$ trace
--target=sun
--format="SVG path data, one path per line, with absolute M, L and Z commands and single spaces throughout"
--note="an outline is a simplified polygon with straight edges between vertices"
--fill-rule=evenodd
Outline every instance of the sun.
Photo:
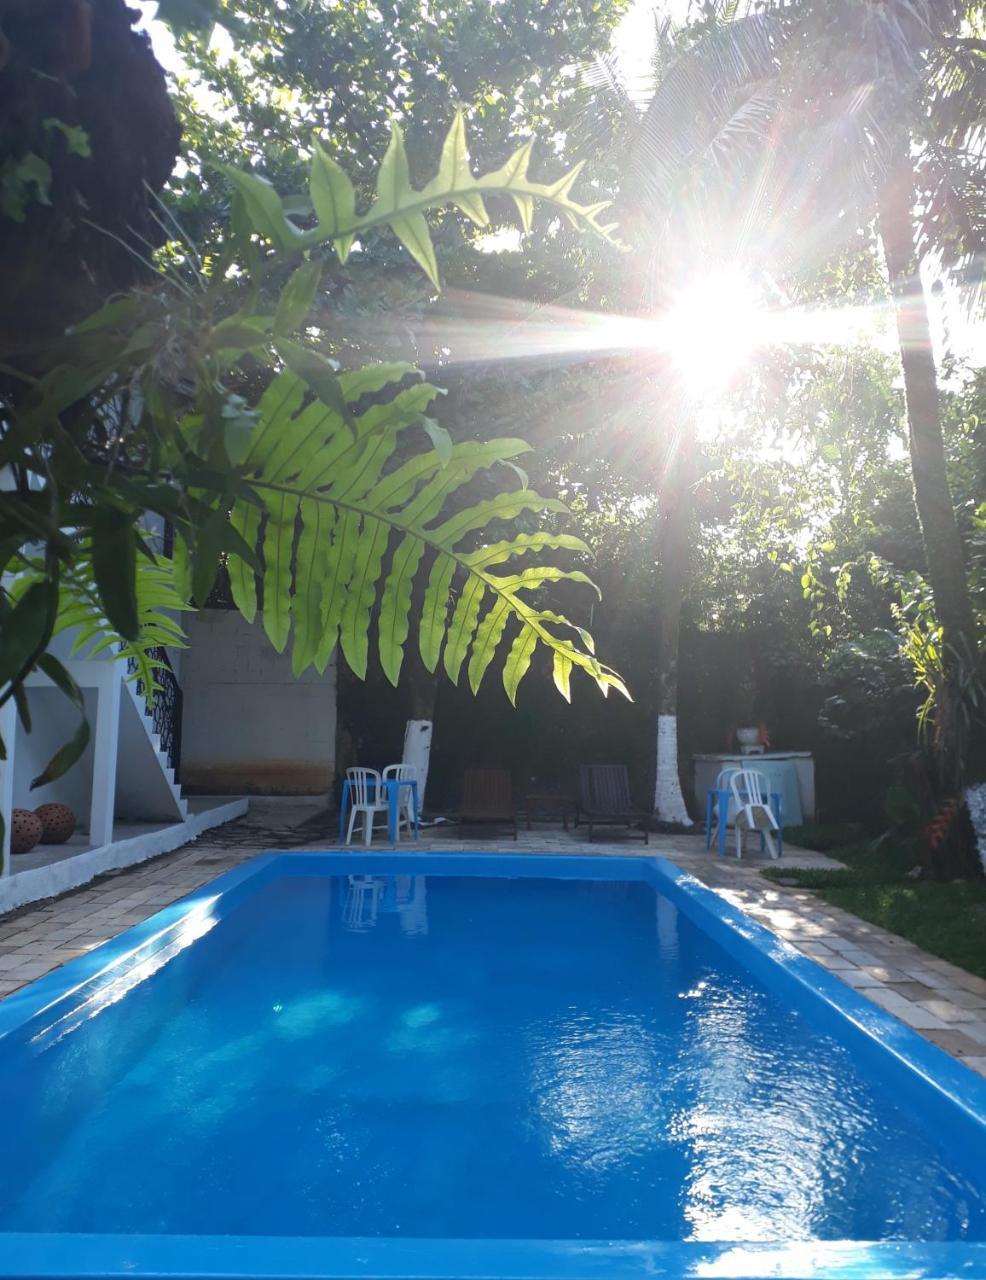
M 703 401 L 720 396 L 748 363 L 753 352 L 764 339 L 764 314 L 757 294 L 750 281 L 739 272 L 728 269 L 693 278 L 677 294 L 660 322 L 663 340 L 660 344 L 670 356 L 682 379 L 686 393 L 695 400 Z

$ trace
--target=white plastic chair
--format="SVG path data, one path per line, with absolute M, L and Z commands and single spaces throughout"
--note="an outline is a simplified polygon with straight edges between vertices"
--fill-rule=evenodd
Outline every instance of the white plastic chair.
M 401 822 L 405 824 L 409 837 L 413 829 L 413 821 L 414 809 L 411 787 L 399 787 L 398 792 L 396 823 L 396 837 L 400 838 Z M 385 767 L 382 776 L 384 781 L 391 780 L 414 782 L 418 782 L 418 772 L 415 766 L 404 763 L 390 765 Z
M 709 827 L 706 834 L 706 849 L 711 848 L 718 838 L 720 824 L 728 826 L 728 811 L 730 806 L 727 798 L 725 807 L 726 812 L 721 815 L 719 811 L 721 803 L 720 792 L 727 789 L 733 774 L 738 771 L 736 766 L 731 766 L 721 770 L 717 776 L 715 786 L 716 796 L 710 814 Z
M 360 767 L 348 768 L 346 774 L 349 785 L 350 814 L 346 839 L 346 844 L 350 845 L 357 814 L 363 813 L 364 842 L 367 847 L 371 844 L 373 823 L 376 813 L 381 812 L 386 816 L 388 809 L 387 798 L 381 784 L 381 776 L 376 770 Z
M 736 852 L 738 860 L 742 858 L 744 839 L 749 832 L 756 832 L 764 843 L 771 859 L 779 857 L 773 834 L 780 829 L 771 807 L 768 780 L 764 774 L 750 770 L 736 770 L 728 781 L 735 806 L 734 824 L 736 836 Z
M 349 875 L 347 891 L 343 914 L 343 926 L 351 931 L 364 931 L 376 925 L 383 882 L 377 877 L 356 875 Z

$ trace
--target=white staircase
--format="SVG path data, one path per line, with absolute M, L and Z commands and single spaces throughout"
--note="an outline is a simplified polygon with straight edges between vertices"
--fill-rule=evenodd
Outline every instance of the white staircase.
M 129 866 L 196 840 L 204 831 L 245 814 L 248 806 L 245 798 L 197 799 L 191 804 L 183 797 L 165 746 L 135 682 L 127 679 L 127 662 L 114 655 L 73 657 L 67 638 L 58 636 L 59 656 L 81 690 L 91 728 L 91 741 L 76 766 L 39 792 L 29 786 L 51 755 L 76 730 L 78 711 L 40 670 L 25 682 L 35 727 L 29 735 L 16 723 L 13 702 L 0 709 L 0 722 L 8 748 L 6 761 L 0 762 L 0 805 L 9 842 L 11 807 L 34 807 L 43 801 L 59 801 L 73 808 L 80 826 L 68 843 L 55 846 L 40 845 L 29 853 L 12 858 L 6 841 L 0 871 L 0 913 L 76 888 L 100 874 Z M 173 674 L 157 711 L 158 721 L 169 738 L 178 733 L 181 693 Z
M 116 776 L 115 816 L 118 820 L 143 822 L 166 821 L 185 821 L 188 816 L 188 806 L 165 752 L 142 693 L 138 693 L 135 682 L 125 679 L 121 688 L 119 739 Z

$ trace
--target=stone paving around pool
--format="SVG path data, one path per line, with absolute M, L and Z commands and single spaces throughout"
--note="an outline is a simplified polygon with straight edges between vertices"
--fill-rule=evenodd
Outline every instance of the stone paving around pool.
M 426 829 L 417 847 L 423 851 L 457 851 L 491 847 L 523 853 L 655 854 L 669 858 L 839 977 L 981 1075 L 986 1076 L 986 981 L 924 952 L 912 944 L 817 899 L 807 891 L 770 884 L 758 874 L 764 858 L 750 855 L 740 861 L 705 851 L 701 836 L 651 835 L 648 847 L 638 838 L 588 842 L 582 830 L 521 832 L 515 845 L 509 833 L 467 832 L 452 826 Z M 324 849 L 338 846 L 336 820 L 313 805 L 255 802 L 246 817 L 207 833 L 200 841 L 135 867 L 105 877 L 64 896 L 0 917 L 0 998 L 62 964 L 90 950 L 224 872 L 268 849 Z M 786 846 L 787 866 L 838 866 L 824 855 Z M 388 848 L 377 838 L 374 849 Z

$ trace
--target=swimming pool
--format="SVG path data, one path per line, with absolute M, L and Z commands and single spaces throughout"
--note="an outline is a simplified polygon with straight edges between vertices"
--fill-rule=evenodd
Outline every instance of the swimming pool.
M 986 1084 L 661 858 L 348 853 L 266 855 L 225 876 L 104 947 L 0 1003 L 0 1276 L 524 1277 L 669 1276 L 986 1276 Z

